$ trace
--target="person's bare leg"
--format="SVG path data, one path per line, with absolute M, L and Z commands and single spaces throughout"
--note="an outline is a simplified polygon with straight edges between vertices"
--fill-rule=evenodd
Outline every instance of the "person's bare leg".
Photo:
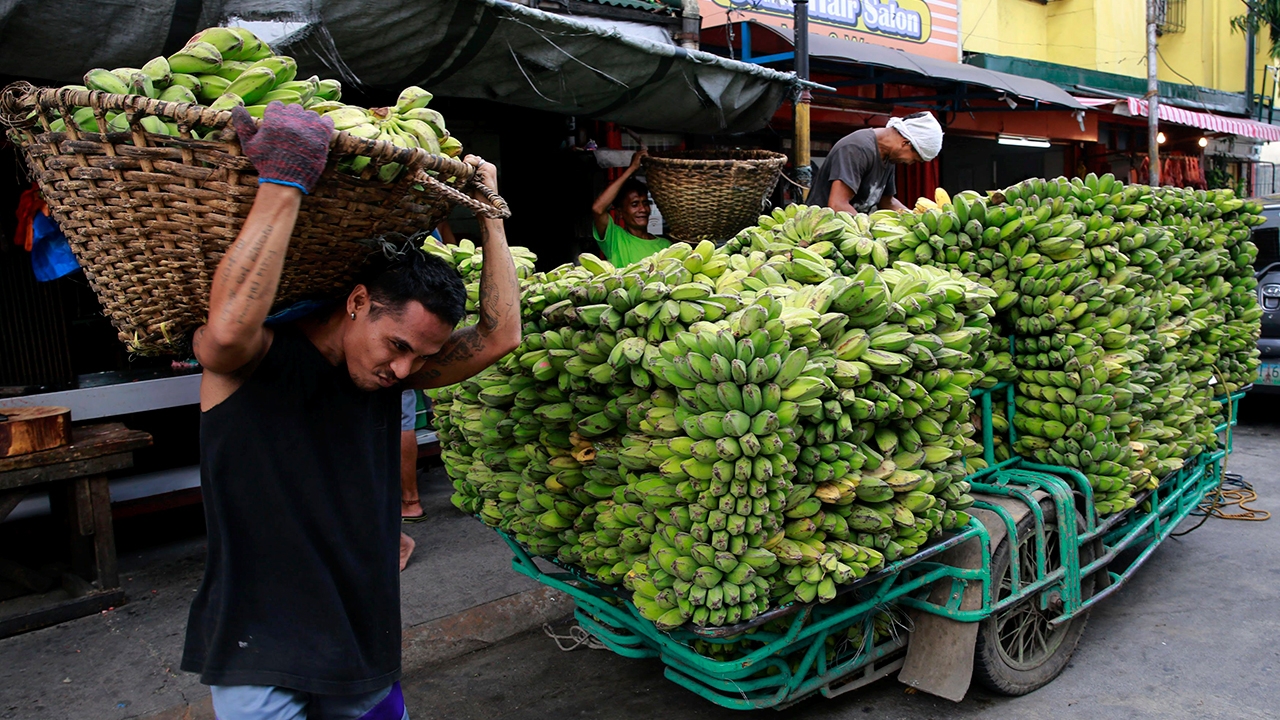
M 401 472 L 402 494 L 402 518 L 419 518 L 423 516 L 424 511 L 420 503 L 417 481 L 417 471 L 418 449 L 416 433 L 412 431 L 404 431 L 401 435 Z
M 399 556 L 400 564 L 400 571 L 403 572 L 407 565 L 415 546 L 415 541 L 408 535 L 402 532 L 400 536 L 400 552 Z
M 415 431 L 402 431 L 401 436 L 401 473 L 402 495 L 402 518 L 420 518 L 425 513 L 420 504 L 417 482 L 417 469 L 418 447 Z M 408 535 L 402 532 L 400 538 L 400 571 L 406 568 L 415 546 L 415 541 Z

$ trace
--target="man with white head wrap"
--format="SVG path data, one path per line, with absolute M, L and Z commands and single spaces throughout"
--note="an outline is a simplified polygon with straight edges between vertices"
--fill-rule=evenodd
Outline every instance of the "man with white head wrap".
M 885 128 L 866 128 L 847 135 L 835 144 L 822 165 L 816 172 L 807 201 L 810 205 L 823 206 L 852 213 L 872 211 L 876 209 L 906 209 L 905 205 L 896 199 L 896 165 L 931 161 L 940 153 L 943 136 L 942 128 L 930 112 L 920 112 L 909 116 L 891 118 Z

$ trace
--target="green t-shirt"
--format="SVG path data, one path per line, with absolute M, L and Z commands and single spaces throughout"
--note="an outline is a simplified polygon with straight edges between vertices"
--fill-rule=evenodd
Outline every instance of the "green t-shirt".
M 671 242 L 663 238 L 647 239 L 640 238 L 626 231 L 609 218 L 608 224 L 603 240 L 593 224 L 593 235 L 608 261 L 617 267 L 622 267 L 638 261 L 670 246 Z

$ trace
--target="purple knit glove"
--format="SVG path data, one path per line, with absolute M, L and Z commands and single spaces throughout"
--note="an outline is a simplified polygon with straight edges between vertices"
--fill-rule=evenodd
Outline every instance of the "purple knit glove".
M 284 105 L 276 100 L 268 105 L 260 127 L 255 123 L 251 115 L 241 106 L 232 108 L 232 122 L 239 138 L 244 153 L 259 172 L 259 183 L 273 183 L 295 187 L 308 195 L 325 168 L 334 121 L 297 105 Z

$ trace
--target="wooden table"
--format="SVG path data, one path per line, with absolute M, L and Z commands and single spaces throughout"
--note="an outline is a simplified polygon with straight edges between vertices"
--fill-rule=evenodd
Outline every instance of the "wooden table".
M 151 446 L 150 434 L 129 429 L 119 422 L 72 428 L 71 444 L 59 448 L 7 458 L 0 458 L 0 521 L 34 488 L 48 486 L 53 512 L 64 517 L 70 541 L 72 573 L 64 574 L 63 585 L 65 593 L 35 607 L 24 597 L 0 603 L 0 638 L 63 622 L 123 604 L 127 599 L 119 581 L 107 474 L 132 467 L 134 450 Z

